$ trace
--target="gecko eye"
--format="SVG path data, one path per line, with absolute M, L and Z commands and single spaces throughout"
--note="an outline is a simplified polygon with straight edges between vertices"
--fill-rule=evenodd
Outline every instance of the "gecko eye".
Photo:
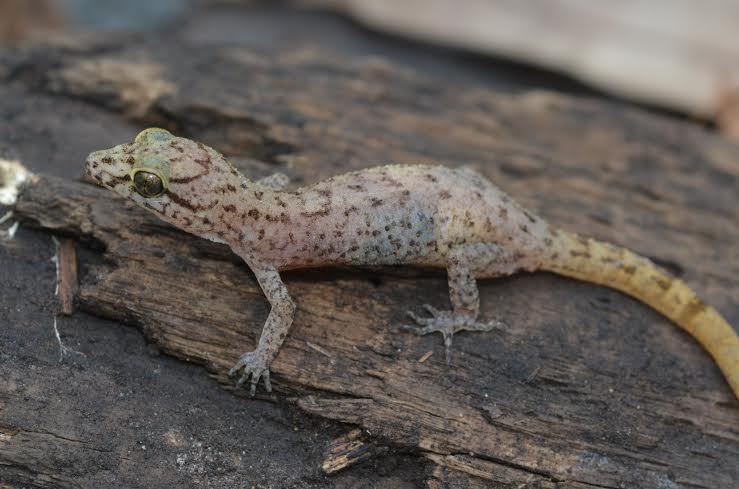
M 133 180 L 135 190 L 144 197 L 149 198 L 156 197 L 162 194 L 165 189 L 162 179 L 157 174 L 141 170 L 135 173 Z
M 161 142 L 170 140 L 175 138 L 169 131 L 159 128 L 153 127 L 144 130 L 137 135 L 134 140 L 135 143 L 140 143 Z

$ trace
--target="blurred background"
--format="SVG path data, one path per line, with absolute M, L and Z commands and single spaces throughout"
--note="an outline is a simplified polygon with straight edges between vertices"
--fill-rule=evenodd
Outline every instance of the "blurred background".
M 289 1 L 205 0 L 0 0 L 0 42 L 7 45 L 68 39 L 77 36 L 135 33 L 174 28 L 182 30 L 184 38 L 204 42 L 249 44 L 258 49 L 315 44 L 356 54 L 377 55 L 412 64 L 418 70 L 452 70 L 460 59 L 465 65 L 458 76 L 492 78 L 504 90 L 508 78 L 516 88 L 543 88 L 611 96 L 705 123 L 733 139 L 739 139 L 739 1 L 733 0 L 545 0 L 311 0 Z M 415 49 L 413 56 L 404 56 L 404 44 Z M 427 57 L 417 55 L 419 45 L 426 48 Z

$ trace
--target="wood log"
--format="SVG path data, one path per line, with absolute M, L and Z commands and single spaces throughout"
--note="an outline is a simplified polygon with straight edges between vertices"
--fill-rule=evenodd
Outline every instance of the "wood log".
M 427 302 L 448 307 L 445 274 L 389 268 L 377 270 L 315 270 L 284 273 L 284 279 L 298 306 L 295 324 L 273 366 L 274 395 L 259 396 L 293 404 L 306 413 L 361 428 L 368 440 L 414 454 L 431 464 L 428 487 L 680 487 L 731 488 L 739 478 L 739 405 L 710 359 L 690 338 L 651 309 L 617 292 L 542 273 L 481 282 L 482 317 L 502 319 L 508 329 L 494 333 L 457 335 L 451 365 L 445 365 L 440 337 L 417 337 L 399 328 L 408 322 L 405 312 Z M 555 225 L 632 248 L 680 275 L 734 324 L 739 323 L 739 235 L 736 200 L 739 148 L 698 128 L 611 103 L 536 92 L 513 95 L 444 80 L 426 79 L 377 59 L 347 60 L 313 49 L 268 58 L 241 48 L 132 45 L 97 55 L 72 50 L 49 66 L 45 56 L 29 54 L 23 65 L 24 77 L 41 81 L 39 89 L 84 100 L 144 124 L 156 124 L 217 147 L 247 173 L 257 177 L 278 169 L 292 176 L 295 186 L 348 170 L 386 163 L 433 162 L 474 167 Z M 93 263 L 82 260 L 78 301 L 82 310 L 137 326 L 166 353 L 205 366 L 226 389 L 234 389 L 225 373 L 241 352 L 253 348 L 269 307 L 248 268 L 225 247 L 189 236 L 107 191 L 82 182 L 42 175 L 25 189 L 14 211 L 23 222 L 74 239 L 103 258 Z M 17 460 L 0 452 L 0 462 Z

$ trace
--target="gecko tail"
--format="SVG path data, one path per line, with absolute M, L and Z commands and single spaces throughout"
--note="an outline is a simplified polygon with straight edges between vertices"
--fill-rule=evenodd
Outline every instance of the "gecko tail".
M 556 252 L 541 266 L 543 270 L 616 289 L 636 298 L 664 315 L 696 339 L 714 359 L 739 400 L 739 338 L 734 330 L 716 309 L 706 304 L 682 281 L 672 277 L 655 266 L 651 261 L 624 248 L 558 230 L 557 239 L 552 248 Z

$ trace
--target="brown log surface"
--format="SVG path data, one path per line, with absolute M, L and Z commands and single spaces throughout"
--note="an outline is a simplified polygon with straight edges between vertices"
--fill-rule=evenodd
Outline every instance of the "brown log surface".
M 475 168 L 554 224 L 635 249 L 679 275 L 735 325 L 739 323 L 739 217 L 737 203 L 739 148 L 700 128 L 608 102 L 537 92 L 509 94 L 447 78 L 428 78 L 375 58 L 350 59 L 319 49 L 290 50 L 271 57 L 245 48 L 189 45 L 173 40 L 158 42 L 126 42 L 93 49 L 69 49 L 52 60 L 44 52 L 29 52 L 4 61 L 14 83 L 2 88 L 7 96 L 31 79 L 37 96 L 63 99 L 65 104 L 102 108 L 115 118 L 131 119 L 130 133 L 152 123 L 215 146 L 253 177 L 283 170 L 298 185 L 345 171 L 385 163 L 435 162 Z M 739 405 L 710 359 L 688 336 L 645 306 L 614 291 L 542 273 L 481 282 L 482 316 L 503 320 L 509 327 L 501 332 L 457 335 L 452 365 L 445 365 L 440 337 L 416 337 L 398 328 L 409 321 L 404 312 L 426 302 L 448 306 L 445 275 L 393 268 L 378 270 L 313 270 L 283 274 L 298 307 L 295 323 L 273 367 L 274 402 L 291 404 L 306 415 L 362 428 L 366 442 L 410 454 L 416 463 L 429 464 L 424 480 L 427 487 L 597 487 L 732 488 L 739 479 Z M 138 326 L 166 354 L 205 366 L 226 390 L 232 385 L 224 374 L 240 353 L 253 347 L 269 308 L 251 273 L 227 248 L 182 233 L 107 191 L 72 179 L 43 176 L 25 190 L 14 212 L 26 224 L 76 239 L 88 250 L 81 260 L 79 307 L 91 314 Z M 41 434 L 23 432 L 0 421 L 0 465 L 35 470 L 28 460 L 41 460 L 51 445 L 74 442 Z M 46 467 L 75 488 L 76 473 L 46 460 Z M 102 466 L 119 451 L 112 440 L 110 450 L 94 459 Z M 89 141 L 89 151 L 115 143 L 111 134 L 105 141 Z

